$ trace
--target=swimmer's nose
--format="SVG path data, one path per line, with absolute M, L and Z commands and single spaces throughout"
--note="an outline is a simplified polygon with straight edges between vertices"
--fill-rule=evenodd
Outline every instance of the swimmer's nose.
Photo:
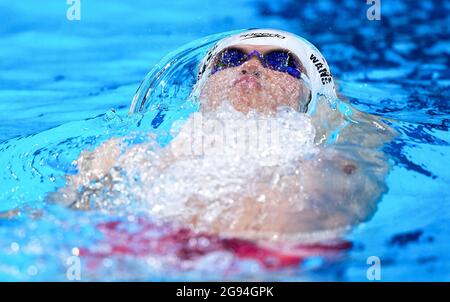
M 263 67 L 260 62 L 257 58 L 253 58 L 248 61 L 244 63 L 241 67 L 241 71 L 240 72 L 244 75 L 252 75 L 258 78 L 261 76 L 261 70 Z

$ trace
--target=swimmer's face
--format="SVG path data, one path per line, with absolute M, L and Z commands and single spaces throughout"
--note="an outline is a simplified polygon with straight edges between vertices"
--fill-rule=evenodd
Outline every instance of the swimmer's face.
M 279 107 L 284 106 L 292 107 L 298 110 L 301 100 L 305 101 L 309 100 L 309 91 L 299 77 L 286 72 L 264 67 L 258 57 L 254 56 L 249 60 L 238 66 L 221 69 L 210 76 L 201 92 L 200 97 L 204 110 L 213 110 L 219 106 L 223 101 L 229 101 L 236 110 L 246 114 L 252 110 L 262 113 L 269 114 L 275 113 Z M 281 51 L 278 47 L 267 46 L 241 45 L 232 47 L 248 54 L 255 50 L 259 53 L 264 55 L 276 51 Z M 292 58 L 298 61 L 296 63 L 300 64 L 296 57 L 292 56 Z

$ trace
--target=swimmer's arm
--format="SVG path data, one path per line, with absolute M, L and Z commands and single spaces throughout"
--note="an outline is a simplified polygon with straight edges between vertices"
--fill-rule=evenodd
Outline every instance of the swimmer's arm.
M 83 192 L 91 190 L 92 184 L 96 183 L 100 183 L 100 188 L 104 188 L 102 182 L 110 178 L 112 169 L 116 167 L 126 169 L 130 164 L 135 166 L 141 164 L 143 167 L 149 160 L 145 152 L 150 149 L 157 149 L 153 136 L 149 135 L 149 143 L 144 143 L 124 148 L 123 143 L 123 138 L 115 138 L 106 141 L 92 151 L 87 150 L 83 151 L 75 162 L 78 172 L 77 174 L 66 176 L 66 185 L 55 192 L 48 195 L 47 199 L 51 202 L 67 205 L 71 205 L 79 201 L 80 196 Z M 162 170 L 176 160 L 171 152 L 165 152 L 161 154 L 157 163 L 155 163 L 155 167 Z
M 17 208 L 14 209 L 6 211 L 0 211 L 0 219 L 11 219 L 17 217 L 20 213 L 19 209 Z
M 159 149 L 155 141 L 154 134 L 148 134 L 148 143 L 144 143 L 132 146 L 123 147 L 123 138 L 114 138 L 106 141 L 92 151 L 87 150 L 83 151 L 75 163 L 77 167 L 78 173 L 74 175 L 70 175 L 66 177 L 67 186 L 61 189 L 64 191 L 73 191 L 81 186 L 85 186 L 93 181 L 97 181 L 108 175 L 114 166 L 126 167 L 130 164 L 128 159 L 132 159 L 134 165 L 141 163 L 145 164 L 148 160 L 145 153 L 150 149 Z M 176 136 L 167 148 L 166 152 L 159 152 L 161 153 L 157 163 L 154 163 L 162 169 L 176 160 L 178 156 L 183 154 L 186 139 Z
M 102 144 L 92 151 L 84 150 L 76 161 L 78 174 L 69 176 L 68 179 L 74 184 L 81 184 L 86 183 L 92 180 L 97 180 L 107 175 L 117 161 L 121 153 L 120 143 L 121 145 L 121 139 L 110 139 Z
M 77 174 L 69 175 L 66 176 L 66 184 L 56 192 L 50 193 L 47 197 L 47 201 L 65 205 L 70 205 L 76 201 L 78 197 L 78 191 L 87 186 L 92 182 L 97 181 L 106 176 L 117 161 L 121 153 L 121 139 L 111 139 L 106 141 L 92 151 L 86 150 L 83 151 L 75 162 L 78 172 Z

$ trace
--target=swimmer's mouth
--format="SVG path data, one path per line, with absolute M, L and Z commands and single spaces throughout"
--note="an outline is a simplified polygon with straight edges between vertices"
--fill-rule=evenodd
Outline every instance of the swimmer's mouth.
M 243 85 L 247 87 L 245 88 L 261 88 L 261 85 L 258 79 L 253 76 L 249 75 L 244 75 L 235 81 L 233 85 L 235 86 L 238 85 Z

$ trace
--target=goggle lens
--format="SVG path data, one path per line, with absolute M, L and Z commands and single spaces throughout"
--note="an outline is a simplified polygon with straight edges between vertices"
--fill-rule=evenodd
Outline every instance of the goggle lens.
M 273 51 L 263 55 L 256 51 L 255 50 L 248 54 L 243 51 L 238 49 L 231 48 L 229 49 L 225 49 L 219 56 L 213 68 L 212 73 L 231 67 L 236 67 L 241 65 L 255 56 L 260 60 L 264 67 L 287 73 L 296 78 L 301 78 L 301 70 L 299 65 L 295 58 L 287 51 L 279 50 Z

